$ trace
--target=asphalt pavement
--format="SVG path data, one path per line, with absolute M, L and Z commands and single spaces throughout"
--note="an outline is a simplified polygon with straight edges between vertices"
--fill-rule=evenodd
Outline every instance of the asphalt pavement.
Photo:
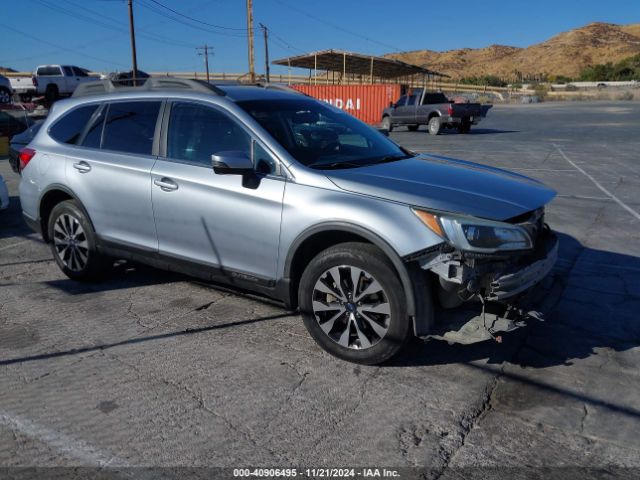
M 66 278 L 52 260 L 49 248 L 22 223 L 17 190 L 19 177 L 12 172 L 6 159 L 0 161 L 0 173 L 7 181 L 12 201 L 10 210 L 0 213 L 0 467 L 41 466 L 132 467 L 136 466 L 205 467 L 417 467 L 425 478 L 479 478 L 488 474 L 478 466 L 505 469 L 512 477 L 541 472 L 597 477 L 640 474 L 640 411 L 640 104 L 635 102 L 608 103 L 553 103 L 494 107 L 469 135 L 446 131 L 437 137 L 398 128 L 390 136 L 410 149 L 479 162 L 538 178 L 559 192 L 547 211 L 547 221 L 561 236 L 560 259 L 551 277 L 536 293 L 547 320 L 505 337 L 503 344 L 489 342 L 465 347 L 436 341 L 417 341 L 393 363 L 377 367 L 358 366 L 334 359 L 314 344 L 298 317 L 265 300 L 224 290 L 182 276 L 122 263 L 100 284 L 78 284 Z

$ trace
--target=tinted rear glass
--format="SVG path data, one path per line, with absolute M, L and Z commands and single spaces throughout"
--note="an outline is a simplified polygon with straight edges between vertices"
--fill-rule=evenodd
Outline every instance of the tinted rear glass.
M 59 67 L 55 66 L 47 66 L 43 67 L 39 67 L 37 71 L 37 75 L 44 76 L 57 76 L 61 75 L 61 72 Z
M 138 154 L 151 154 L 153 141 L 157 118 L 161 102 L 157 101 L 141 101 L 139 102 L 123 102 L 110 104 L 103 132 L 102 149 Z
M 429 93 L 424 96 L 423 104 L 432 104 L 449 103 L 448 99 L 444 94 L 440 93 Z
M 55 122 L 49 131 L 50 136 L 60 143 L 76 144 L 91 117 L 98 107 L 97 103 L 96 105 L 89 105 L 77 108 L 66 114 L 62 118 Z

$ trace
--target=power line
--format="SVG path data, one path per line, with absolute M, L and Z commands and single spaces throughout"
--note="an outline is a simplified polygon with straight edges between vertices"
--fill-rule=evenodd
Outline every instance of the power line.
M 151 3 L 147 3 L 147 0 L 137 0 L 137 3 L 147 9 L 159 15 L 189 27 L 197 29 L 207 33 L 218 35 L 233 37 L 242 38 L 246 37 L 246 35 L 238 32 L 223 32 L 215 30 L 209 27 L 204 27 L 197 25 L 195 25 L 172 15 L 162 10 Z
M 48 40 L 44 40 L 2 23 L 0 23 L 0 26 L 16 33 L 25 37 L 30 38 L 38 42 L 55 47 L 62 51 L 66 51 L 70 52 L 104 63 L 122 66 L 127 67 L 127 65 L 98 57 L 97 57 L 83 53 L 74 49 L 62 47 L 58 45 L 52 43 Z
M 121 26 L 121 22 L 111 17 L 105 16 L 99 13 L 79 5 L 69 0 L 62 0 L 75 8 L 83 10 L 100 18 L 100 21 L 90 16 L 67 9 L 58 5 L 52 5 L 44 0 L 32 0 L 39 4 L 59 13 L 99 26 L 103 28 L 122 33 L 127 33 L 127 29 Z M 193 45 L 163 37 L 155 34 L 145 33 L 138 34 L 147 39 L 157 42 L 167 44 L 172 44 L 180 47 L 193 48 Z M 104 19 L 113 23 L 105 23 Z
M 278 43 L 286 49 L 288 50 L 292 50 L 297 51 L 301 53 L 305 53 L 305 51 L 291 45 L 285 40 L 281 37 L 276 34 L 270 26 L 269 31 L 270 35 L 275 39 L 277 43 Z
M 141 28 L 137 28 L 136 31 L 137 35 L 157 42 L 164 43 L 186 48 L 193 48 L 194 44 L 189 44 L 181 41 L 159 35 L 155 33 L 145 32 L 148 25 Z M 113 17 L 105 16 L 104 14 L 80 5 L 70 0 L 63 0 L 64 2 L 95 16 L 101 19 L 107 20 L 116 26 L 111 28 L 120 31 L 127 31 L 122 26 L 121 20 Z M 119 2 L 123 0 L 115 0 Z
M 218 25 L 212 24 L 189 16 L 175 10 L 167 6 L 156 0 L 148 0 L 151 2 L 179 16 L 187 19 L 194 22 L 202 24 L 207 26 L 216 28 L 221 29 L 237 31 L 242 31 L 246 32 L 248 29 L 240 28 L 229 27 Z
M 278 3 L 286 7 L 318 22 L 322 23 L 335 29 L 343 32 L 360 38 L 372 43 L 389 48 L 399 52 L 403 51 L 395 46 L 378 41 L 366 36 L 337 25 L 327 21 L 298 8 L 293 6 L 286 3 L 281 0 L 274 0 Z

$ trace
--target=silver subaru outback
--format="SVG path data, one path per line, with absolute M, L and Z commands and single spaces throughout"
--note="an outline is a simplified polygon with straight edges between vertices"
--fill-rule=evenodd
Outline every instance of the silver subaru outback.
M 215 86 L 195 81 L 156 77 L 139 87 L 115 87 L 107 81 L 80 86 L 73 98 L 58 102 L 31 144 L 20 153 L 22 175 L 20 195 L 25 221 L 48 241 L 57 264 L 69 278 L 80 281 L 95 280 L 113 259 L 129 259 L 247 290 L 279 300 L 289 309 L 299 309 L 307 330 L 322 348 L 341 359 L 368 364 L 381 363 L 396 354 L 412 335 L 467 343 L 492 337 L 502 324 L 498 314 L 485 328 L 442 333 L 451 308 L 473 299 L 486 303 L 511 303 L 548 274 L 557 258 L 557 240 L 544 221 L 544 207 L 556 194 L 535 180 L 506 171 L 439 156 L 414 154 L 351 116 L 314 99 L 273 86 Z M 503 330 L 510 330 L 518 322 L 504 321 Z

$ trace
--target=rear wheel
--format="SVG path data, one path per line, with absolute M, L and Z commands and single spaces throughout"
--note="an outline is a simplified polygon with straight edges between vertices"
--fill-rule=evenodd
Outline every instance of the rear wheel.
M 0 88 L 0 104 L 6 104 L 10 103 L 12 99 L 12 95 L 10 91 L 6 88 Z
M 428 130 L 429 134 L 434 135 L 438 135 L 440 132 L 442 127 L 440 117 L 432 117 L 429 121 L 428 126 Z
M 463 122 L 462 124 L 458 126 L 458 132 L 462 134 L 467 134 L 470 132 L 471 128 L 471 123 L 469 122 Z
M 107 263 L 105 257 L 96 250 L 96 235 L 88 218 L 79 206 L 72 199 L 57 204 L 53 209 L 50 215 L 48 225 L 48 234 L 54 259 L 60 268 L 69 278 L 80 281 L 90 281 L 98 279 L 102 274 Z
M 392 124 L 389 116 L 386 116 L 382 118 L 381 128 L 390 132 L 393 130 L 393 126 Z
M 414 132 L 418 130 L 419 126 L 419 125 L 415 124 L 417 125 L 407 125 L 407 129 L 410 131 Z
M 48 102 L 54 102 L 58 99 L 59 95 L 59 91 L 57 85 L 53 84 L 49 84 L 46 88 L 45 93 L 45 97 Z
M 308 265 L 302 276 L 299 291 L 299 303 L 304 323 L 310 334 L 323 349 L 335 356 L 348 361 L 365 364 L 377 364 L 389 359 L 399 352 L 411 335 L 411 323 L 406 310 L 406 301 L 402 285 L 392 265 L 383 253 L 373 245 L 362 243 L 343 243 L 330 248 L 317 255 Z

